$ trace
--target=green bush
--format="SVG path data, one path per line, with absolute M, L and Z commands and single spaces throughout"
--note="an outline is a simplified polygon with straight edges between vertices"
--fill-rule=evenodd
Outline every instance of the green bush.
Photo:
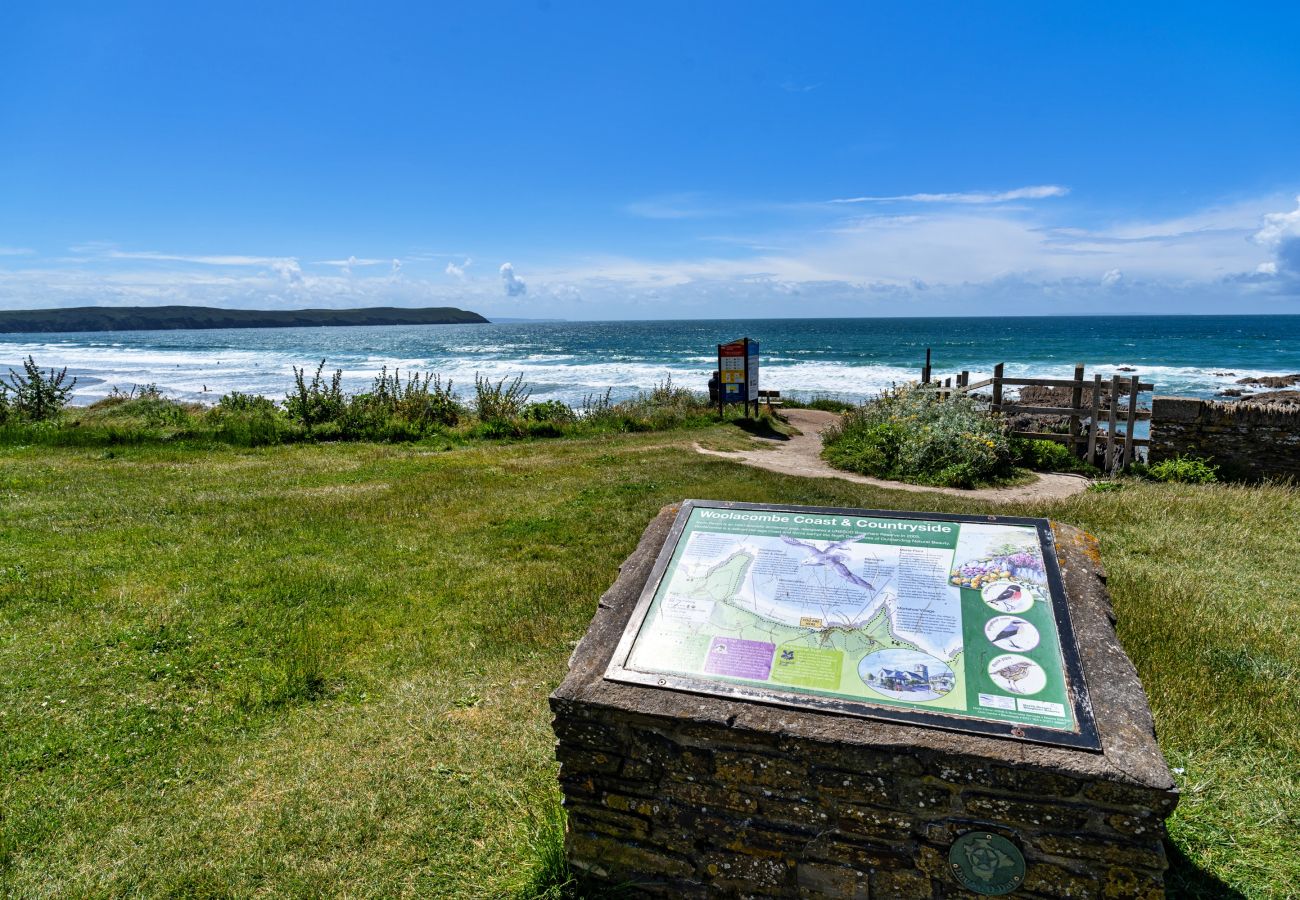
M 239 446 L 253 447 L 280 444 L 300 439 L 304 432 L 302 427 L 290 422 L 286 414 L 271 399 L 258 395 L 232 392 L 221 397 L 215 407 L 208 411 L 206 418 L 208 424 L 215 427 L 214 437 L 221 442 Z
M 289 416 L 310 431 L 325 423 L 337 423 L 346 409 L 346 399 L 341 390 L 342 370 L 336 370 L 328 383 L 322 377 L 325 362 L 323 358 L 310 383 L 305 380 L 305 369 L 293 368 L 295 383 L 294 389 L 286 397 L 284 407 Z
M 466 411 L 452 390 L 452 381 L 443 382 L 441 376 L 433 373 L 410 374 L 404 383 L 397 369 L 390 377 L 385 366 L 375 379 L 370 393 L 353 398 L 352 402 L 370 406 L 390 416 L 398 418 L 420 430 L 433 426 L 456 426 Z
M 856 404 L 827 395 L 817 394 L 806 400 L 791 398 L 782 398 L 784 407 L 792 409 L 807 409 L 818 410 L 836 413 L 845 413 L 856 409 Z
M 823 454 L 832 466 L 887 479 L 942 486 L 971 487 L 1008 478 L 1014 473 L 1014 457 L 1000 420 L 981 409 L 973 399 L 960 394 L 941 399 L 937 394 L 911 385 L 892 388 L 876 399 L 845 414 L 840 423 L 825 432 Z
M 47 372 L 42 372 L 30 355 L 23 363 L 23 374 L 9 369 L 8 383 L 4 387 L 3 408 L 0 413 L 6 421 L 10 418 L 32 422 L 48 421 L 57 418 L 67 403 L 78 379 L 66 380 L 67 371 L 66 367 L 57 372 L 52 368 Z M 7 396 L 12 390 L 13 396 L 12 401 Z
M 274 415 L 279 411 L 275 402 L 267 397 L 235 391 L 222 396 L 214 408 L 215 411 L 225 414 L 251 414 Z
M 1212 465 L 1209 460 L 1200 458 L 1179 456 L 1173 459 L 1165 460 L 1148 466 L 1145 472 L 1146 476 L 1155 481 L 1200 484 L 1214 483 L 1218 481 L 1218 466 Z
M 522 374 L 509 383 L 505 377 L 495 384 L 491 380 L 475 373 L 475 412 L 482 423 L 507 423 L 519 419 L 527 405 L 531 391 L 522 381 Z
M 1012 438 L 1010 443 L 1016 465 L 1036 471 L 1077 473 L 1093 475 L 1099 474 L 1099 470 L 1072 454 L 1066 445 L 1053 440 Z
M 530 403 L 524 411 L 524 418 L 532 422 L 543 423 L 551 423 L 559 425 L 571 424 L 577 421 L 577 413 L 565 403 L 556 399 L 546 401 Z

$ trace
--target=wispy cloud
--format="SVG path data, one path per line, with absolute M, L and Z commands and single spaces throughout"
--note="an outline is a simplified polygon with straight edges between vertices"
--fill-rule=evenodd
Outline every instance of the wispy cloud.
M 649 198 L 627 204 L 624 208 L 626 212 L 642 218 L 667 220 L 705 218 L 728 214 L 725 210 L 705 202 L 699 193 L 681 192 Z
M 342 260 L 325 260 L 317 261 L 317 264 L 338 267 L 345 273 L 349 273 L 355 268 L 382 265 L 388 265 L 391 261 L 387 259 L 365 258 L 359 258 L 354 255 Z
M 401 305 L 456 305 L 487 312 L 512 308 L 520 297 L 541 314 L 576 317 L 641 316 L 699 315 L 741 305 L 754 315 L 854 315 L 997 311 L 1054 312 L 1113 302 L 1121 291 L 1128 311 L 1300 310 L 1300 199 L 1274 194 L 1157 217 L 1088 221 L 1067 204 L 968 203 L 873 209 L 820 206 L 743 219 L 753 233 L 724 240 L 698 237 L 686 226 L 678 255 L 575 256 L 530 264 L 526 281 L 511 262 L 499 264 L 496 277 L 470 278 L 468 255 L 432 260 L 409 255 L 411 274 L 395 259 L 328 260 L 304 267 L 292 256 L 135 251 L 104 244 L 84 245 L 78 258 L 11 257 L 0 261 L 0 304 L 12 308 L 48 305 L 180 303 L 258 307 Z
M 0 246 L 0 256 L 21 256 L 35 254 L 32 249 L 27 248 L 4 246 Z
M 833 199 L 827 202 L 835 204 L 886 203 L 898 202 L 921 203 L 978 204 L 995 204 L 1015 201 L 1045 199 L 1065 196 L 1070 192 L 1067 187 L 1056 185 L 1038 185 L 997 192 L 978 192 L 918 193 L 905 195 L 885 196 L 867 196 Z
M 466 271 L 472 264 L 473 260 L 467 256 L 462 263 L 458 265 L 453 261 L 448 262 L 444 271 L 448 275 L 463 281 L 466 277 Z
M 256 256 L 234 254 L 230 255 L 196 255 L 167 253 L 152 251 L 126 251 L 115 249 L 100 250 L 99 255 L 107 259 L 172 262 L 217 266 L 238 266 L 278 267 L 291 262 L 295 267 L 299 264 L 297 259 L 292 257 Z M 73 247 L 74 250 L 94 252 L 94 246 Z

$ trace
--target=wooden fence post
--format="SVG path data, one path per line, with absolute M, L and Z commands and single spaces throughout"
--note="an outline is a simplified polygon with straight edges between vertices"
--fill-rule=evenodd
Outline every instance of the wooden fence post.
M 1095 374 L 1093 382 L 1091 409 L 1086 461 L 1091 465 L 1096 465 L 1096 449 L 1098 433 L 1100 429 L 1100 423 L 1099 419 L 1102 378 L 1101 374 Z
M 958 387 L 964 389 L 969 383 L 969 371 L 963 370 L 960 374 L 958 383 Z
M 1071 412 L 1069 420 L 1070 452 L 1076 456 L 1080 456 L 1082 448 L 1080 438 L 1080 410 L 1082 403 L 1083 380 L 1085 369 L 1084 364 L 1080 363 L 1075 365 L 1074 374 L 1074 384 L 1071 390 Z
M 1132 375 L 1130 381 L 1128 411 L 1125 433 L 1124 456 L 1122 465 L 1127 466 L 1133 464 L 1134 440 L 1133 431 L 1137 416 L 1137 402 L 1139 379 L 1137 375 Z
M 931 348 L 926 348 L 926 360 L 922 372 L 922 376 L 921 380 L 923 385 L 930 384 L 932 372 L 931 367 Z
M 995 413 L 1001 413 L 1003 387 L 1002 383 L 1004 367 L 1003 362 L 995 365 L 993 372 L 991 411 Z
M 1108 474 L 1114 471 L 1115 459 L 1117 416 L 1117 409 L 1119 402 L 1119 390 L 1122 378 L 1116 374 L 1112 376 L 1110 390 L 1110 404 L 1108 420 L 1107 447 L 1105 459 L 1106 463 L 1105 470 Z

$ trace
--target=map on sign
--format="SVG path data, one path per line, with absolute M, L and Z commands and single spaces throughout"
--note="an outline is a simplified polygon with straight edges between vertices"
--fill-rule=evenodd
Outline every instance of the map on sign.
M 997 725 L 970 729 L 1010 734 L 1027 727 L 1066 738 L 1052 741 L 1086 746 L 1091 720 L 1080 721 L 1070 692 L 1083 690 L 1081 676 L 1068 672 L 1061 636 L 1069 621 L 1053 587 L 1056 559 L 1044 549 L 1042 524 L 1035 520 L 916 516 L 874 512 L 691 502 L 686 504 L 628 630 L 608 674 L 610 678 L 805 705 L 824 698 L 846 712 L 969 728 L 972 721 Z

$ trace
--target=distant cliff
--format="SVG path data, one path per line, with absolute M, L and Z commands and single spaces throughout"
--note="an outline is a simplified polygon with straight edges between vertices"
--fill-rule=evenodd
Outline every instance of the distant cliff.
M 186 306 L 129 307 L 93 307 L 84 307 L 38 310 L 0 311 L 0 332 L 73 332 L 287 327 L 409 325 L 488 323 L 487 319 L 476 313 L 451 307 L 421 308 L 378 307 L 349 309 L 249 310 Z

